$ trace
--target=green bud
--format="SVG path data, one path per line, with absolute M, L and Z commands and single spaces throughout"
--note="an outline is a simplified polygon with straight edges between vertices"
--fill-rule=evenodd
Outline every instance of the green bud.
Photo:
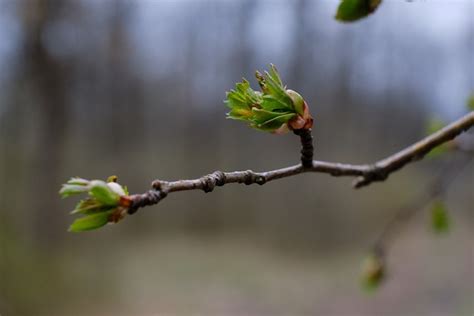
M 373 291 L 379 287 L 385 276 L 385 266 L 382 257 L 373 253 L 372 252 L 365 260 L 363 264 L 362 271 L 362 284 L 365 289 L 369 291 Z
M 120 196 L 122 196 L 126 195 L 126 193 L 122 186 L 119 184 L 115 182 L 109 182 L 107 184 L 112 191 L 113 191 Z

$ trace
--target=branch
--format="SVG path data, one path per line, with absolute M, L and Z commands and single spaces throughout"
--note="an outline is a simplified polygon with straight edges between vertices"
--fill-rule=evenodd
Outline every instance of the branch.
M 202 190 L 207 193 L 212 191 L 217 186 L 233 183 L 256 184 L 262 185 L 270 181 L 288 177 L 307 172 L 325 173 L 334 176 L 357 176 L 353 184 L 354 188 L 360 188 L 373 182 L 386 180 L 390 174 L 402 168 L 409 163 L 421 159 L 434 148 L 453 139 L 474 125 L 474 110 L 459 119 L 427 137 L 404 149 L 388 157 L 371 164 L 360 164 L 356 165 L 312 160 L 311 164 L 307 163 L 307 158 L 313 156 L 306 150 L 312 146 L 312 138 L 309 129 L 304 132 L 294 132 L 301 137 L 302 147 L 302 164 L 264 172 L 255 172 L 251 170 L 228 172 L 216 171 L 197 179 L 172 181 L 155 180 L 152 184 L 153 189 L 143 194 L 131 195 L 128 213 L 132 214 L 142 207 L 156 204 L 172 192 L 192 190 Z

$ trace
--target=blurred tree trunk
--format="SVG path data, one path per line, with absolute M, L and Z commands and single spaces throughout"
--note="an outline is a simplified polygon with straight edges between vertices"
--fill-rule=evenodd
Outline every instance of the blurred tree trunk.
M 38 118 L 34 125 L 38 128 L 35 132 L 38 141 L 31 157 L 32 187 L 29 193 L 30 208 L 33 228 L 32 229 L 36 241 L 45 245 L 51 246 L 53 242 L 57 241 L 57 237 L 62 229 L 58 222 L 58 198 L 57 191 L 60 183 L 59 174 L 67 120 L 66 92 L 67 72 L 63 63 L 50 54 L 45 44 L 45 34 L 47 27 L 51 27 L 51 22 L 55 20 L 65 3 L 60 1 L 48 0 L 23 1 L 19 7 L 22 20 L 24 33 L 22 51 L 24 63 L 20 72 L 24 75 L 23 79 L 31 92 L 30 103 L 37 108 Z
M 131 144 L 134 144 L 139 135 L 133 133 L 140 129 L 129 128 L 134 125 L 140 126 L 144 123 L 143 106 L 143 99 L 138 80 L 130 67 L 131 49 L 126 27 L 132 9 L 126 1 L 118 0 L 111 5 L 112 13 L 109 24 L 109 36 L 106 55 L 105 55 L 107 67 L 105 69 L 105 101 L 104 107 L 108 110 L 103 113 L 104 126 L 106 138 L 105 142 L 110 145 L 106 149 L 114 155 L 131 149 Z

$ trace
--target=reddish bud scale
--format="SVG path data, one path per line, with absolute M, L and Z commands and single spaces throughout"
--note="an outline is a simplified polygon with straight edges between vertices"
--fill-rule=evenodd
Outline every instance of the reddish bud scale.
M 289 127 L 293 130 L 304 129 L 308 129 L 312 128 L 313 124 L 313 119 L 309 112 L 309 108 L 305 100 L 304 103 L 304 109 L 303 116 L 299 115 L 289 121 L 288 122 Z
M 119 205 L 127 208 L 131 206 L 132 202 L 132 198 L 129 196 L 120 196 Z

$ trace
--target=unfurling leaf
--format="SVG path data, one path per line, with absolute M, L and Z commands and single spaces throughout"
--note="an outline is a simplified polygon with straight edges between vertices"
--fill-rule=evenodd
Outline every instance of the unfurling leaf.
M 271 65 L 270 70 L 263 75 L 257 71 L 255 75 L 262 91 L 254 91 L 247 80 L 237 83 L 235 89 L 227 92 L 226 105 L 231 109 L 227 116 L 228 118 L 245 121 L 252 127 L 259 130 L 279 133 L 286 130 L 303 128 L 311 128 L 313 120 L 309 113 L 309 109 L 303 98 L 296 92 L 292 90 L 287 90 L 282 81 L 275 66 Z
M 363 262 L 362 271 L 362 284 L 364 288 L 369 291 L 373 291 L 377 289 L 380 285 L 384 278 L 386 273 L 385 270 L 385 266 L 383 258 L 381 256 L 374 253 L 369 254 Z
M 367 16 L 375 11 L 383 0 L 342 0 L 338 8 L 335 18 L 340 21 L 345 22 L 350 22 L 358 20 Z
M 61 189 L 60 188 L 59 194 L 64 198 L 68 197 L 72 195 L 83 193 L 88 191 L 88 189 L 89 181 L 81 178 L 71 178 L 65 185 L 64 183 Z
M 89 194 L 95 198 L 99 202 L 102 204 L 107 205 L 113 206 L 117 205 L 120 199 L 120 195 L 115 192 L 109 185 L 113 183 L 107 183 L 103 181 L 99 180 L 92 180 L 90 183 L 90 187 Z
M 432 227 L 435 233 L 445 233 L 449 231 L 450 225 L 450 221 L 446 206 L 445 205 L 443 201 L 439 200 L 438 200 L 433 203 L 431 210 L 431 221 Z
M 109 222 L 109 216 L 115 211 L 111 211 L 103 212 L 86 216 L 81 218 L 76 219 L 69 228 L 69 231 L 74 232 L 78 232 L 91 230 L 99 228 L 105 225 Z

